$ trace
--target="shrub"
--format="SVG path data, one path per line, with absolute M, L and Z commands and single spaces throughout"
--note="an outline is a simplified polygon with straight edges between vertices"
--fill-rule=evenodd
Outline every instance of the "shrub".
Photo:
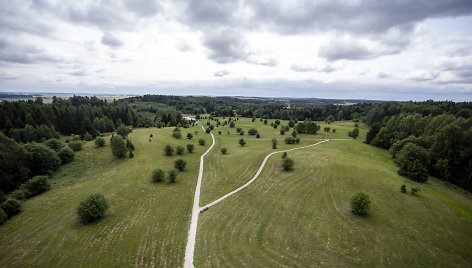
M 0 191 L 0 204 L 7 200 L 7 198 L 6 194 L 2 191 Z
M 297 136 L 297 132 L 294 130 L 291 134 L 293 138 L 296 138 Z
M 179 155 L 183 154 L 185 150 L 186 149 L 182 146 L 177 146 L 176 149 L 176 153 Z
M 35 177 L 31 179 L 22 185 L 21 188 L 26 189 L 30 194 L 29 198 L 30 197 L 40 194 L 49 190 L 50 189 L 50 185 L 48 176 L 35 176 Z
M 285 141 L 285 144 L 290 144 L 294 143 L 294 139 L 291 137 L 286 137 L 284 141 Z
M 119 135 L 114 135 L 111 140 L 111 148 L 113 155 L 118 158 L 124 158 L 128 150 L 127 149 L 123 138 Z
M 222 133 L 222 131 L 218 131 L 218 134 L 221 135 Z
M 400 189 L 402 193 L 406 193 L 406 186 L 405 185 L 401 185 Z
M 261 138 L 260 134 L 258 133 L 256 136 L 256 138 Z
M 128 150 L 128 156 L 129 158 L 133 158 L 134 156 L 133 150 L 129 149 Z
M 359 130 L 357 127 L 355 128 L 351 131 L 348 132 L 348 136 L 353 137 L 351 138 L 356 139 L 359 135 Z
M 11 198 L 1 204 L 0 207 L 7 215 L 8 218 L 10 218 L 15 215 L 19 214 L 22 210 L 22 205 L 20 201 L 15 199 L 11 199 Z
M 168 172 L 169 183 L 175 183 L 176 181 L 177 176 L 177 172 L 174 170 L 172 170 Z
M 80 140 L 80 136 L 75 134 L 72 134 L 71 136 L 71 140 L 74 141 L 79 141 Z
M 53 138 L 48 140 L 45 143 L 45 145 L 49 147 L 49 148 L 53 150 L 58 151 L 65 146 L 64 145 L 60 140 Z
M 294 162 L 291 158 L 287 157 L 286 157 L 284 158 L 283 158 L 282 162 L 282 166 L 284 170 L 288 171 L 292 170 L 294 163 Z
M 94 221 L 104 216 L 106 211 L 109 207 L 108 203 L 104 196 L 100 193 L 89 194 L 85 199 L 83 199 L 80 203 L 77 209 L 77 213 L 82 222 L 86 223 Z
M 170 145 L 166 145 L 164 149 L 165 155 L 169 156 L 173 155 L 174 151 L 174 148 Z
M 192 133 L 188 133 L 187 136 L 188 139 L 192 139 L 193 138 L 193 134 Z
M 211 129 L 210 128 L 206 128 L 205 132 L 208 133 L 210 133 Z
M 72 141 L 68 143 L 69 148 L 73 150 L 74 151 L 78 151 L 82 150 L 83 146 L 83 143 L 80 141 Z
M 177 159 L 174 161 L 174 165 L 176 169 L 180 172 L 184 170 L 186 166 L 186 161 L 182 159 Z
M 421 192 L 421 189 L 419 188 L 413 188 L 412 186 L 411 190 L 411 194 L 415 195 L 416 193 Z
M 274 139 L 272 139 L 272 149 L 276 149 L 277 147 L 277 141 L 274 137 Z
M 352 197 L 350 203 L 351 209 L 353 213 L 359 215 L 363 216 L 367 214 L 371 203 L 370 199 L 368 195 L 362 192 L 359 192 Z
M 126 126 L 122 124 L 123 125 L 121 125 L 116 129 L 116 133 L 122 137 L 122 138 L 126 138 L 131 131 L 131 128 Z
M 94 142 L 95 144 L 95 146 L 99 147 L 103 147 L 105 144 L 105 140 L 101 137 L 97 137 Z
M 283 135 L 285 134 L 285 130 L 283 128 L 280 130 L 280 134 Z
M 284 152 L 282 156 L 282 160 L 283 159 L 287 157 L 287 152 Z
M 239 143 L 241 146 L 245 146 L 246 142 L 244 139 L 240 139 L 239 142 Z
M 149 136 L 151 139 L 153 136 L 152 132 Z
M 15 190 L 10 193 L 10 197 L 14 199 L 20 200 L 22 201 L 27 199 L 33 195 L 27 190 L 23 188 L 20 188 Z
M 0 225 L 2 225 L 7 221 L 8 217 L 7 213 L 3 211 L 4 210 L 0 208 Z
M 399 167 L 398 173 L 403 176 L 415 181 L 422 182 L 427 181 L 428 177 L 427 167 L 429 166 L 431 161 L 431 157 L 428 151 L 422 147 L 411 143 L 406 143 L 403 147 L 396 155 L 394 161 Z
M 202 146 L 206 145 L 204 144 L 206 143 L 204 139 L 199 139 L 199 144 Z
M 180 131 L 175 131 L 172 133 L 172 137 L 173 137 L 177 139 L 181 139 L 182 135 Z
M 248 134 L 251 135 L 256 135 L 258 133 L 257 129 L 253 128 L 252 128 L 248 130 Z
M 87 132 L 84 134 L 84 140 L 89 141 L 93 140 L 93 138 L 91 134 Z
M 42 144 L 32 142 L 34 143 L 26 144 L 24 148 L 31 153 L 28 158 L 28 166 L 33 176 L 36 175 L 51 174 L 59 168 L 61 164 L 61 160 L 58 156 L 56 152 L 48 147 Z
M 192 144 L 187 144 L 186 147 L 188 152 L 191 153 L 192 153 L 194 149 L 194 145 Z
M 296 138 L 295 138 L 294 142 L 297 144 L 301 143 L 300 142 L 300 138 L 298 137 Z
M 227 149 L 225 148 L 221 148 L 221 152 L 222 154 L 226 154 L 227 153 Z
M 153 171 L 152 176 L 153 182 L 157 182 L 156 183 L 163 181 L 165 177 L 165 173 L 162 169 L 158 168 Z
M 64 148 L 59 151 L 58 155 L 61 160 L 62 164 L 66 164 L 71 162 L 74 160 L 75 154 L 73 151 L 67 148 Z

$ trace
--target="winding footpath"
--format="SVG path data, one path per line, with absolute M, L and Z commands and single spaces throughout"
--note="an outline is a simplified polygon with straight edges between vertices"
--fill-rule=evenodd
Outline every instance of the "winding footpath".
M 201 182 L 203 174 L 203 170 L 204 156 L 208 154 L 211 151 L 215 144 L 215 140 L 213 134 L 210 132 L 213 142 L 209 149 L 202 155 L 201 154 L 199 171 L 195 193 L 190 226 L 188 234 L 187 243 L 185 252 L 184 267 L 189 268 L 193 267 L 193 261 L 195 246 L 198 219 L 200 212 L 199 202 L 200 200 L 200 194 Z M 202 125 L 201 128 L 205 131 Z

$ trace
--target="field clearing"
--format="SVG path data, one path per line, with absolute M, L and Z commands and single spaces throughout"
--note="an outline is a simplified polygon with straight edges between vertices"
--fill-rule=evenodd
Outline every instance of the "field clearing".
M 196 267 L 246 267 L 379 266 L 426 266 L 441 267 L 445 266 L 470 267 L 472 260 L 470 255 L 472 231 L 472 202 L 470 197 L 434 178 L 425 184 L 416 184 L 398 175 L 388 152 L 362 143 L 366 130 L 361 123 L 361 132 L 357 141 L 332 141 L 310 148 L 289 152 L 295 163 L 294 171 L 285 173 L 281 170 L 279 154 L 272 156 L 258 179 L 247 188 L 212 207 L 201 215 L 198 228 L 195 261 Z M 233 135 L 218 135 L 217 146 L 208 158 L 202 188 L 202 206 L 250 180 L 266 155 L 272 152 L 270 138 L 280 138 L 279 129 L 270 128 L 270 119 L 268 127 L 256 121 L 255 125 L 265 140 L 257 141 L 248 140 L 245 147 L 240 147 Z M 337 128 L 336 133 L 324 133 L 323 128 L 326 124 L 322 123 L 321 130 L 317 135 L 299 135 L 303 141 L 298 145 L 282 145 L 280 140 L 277 150 L 302 146 L 317 142 L 307 139 L 324 138 L 347 138 L 347 132 L 353 128 L 353 122 L 337 122 L 329 126 Z M 350 211 L 348 198 L 359 190 L 370 194 L 372 201 L 371 213 L 365 218 L 354 216 Z M 409 187 L 418 186 L 423 190 L 416 196 L 402 193 L 398 190 L 403 183 Z M 240 119 L 235 125 L 247 131 L 252 124 L 249 119 Z M 229 154 L 224 156 L 219 153 L 219 147 L 227 147 Z M 227 127 L 220 127 L 225 134 Z
M 182 133 L 199 131 L 192 141 L 185 139 L 177 140 L 171 137 L 172 128 L 159 129 L 153 128 L 133 130 L 130 137 L 136 148 L 135 157 L 131 159 L 118 160 L 113 157 L 108 142 L 105 148 L 95 148 L 92 142 L 88 142 L 83 151 L 78 153 L 74 162 L 61 168 L 53 177 L 53 189 L 24 203 L 24 211 L 0 227 L 0 267 L 20 267 L 35 266 L 52 267 L 56 266 L 69 267 L 85 266 L 118 267 L 141 266 L 176 267 L 182 264 L 200 156 L 208 147 L 211 139 L 197 126 L 190 129 L 182 129 Z M 83 197 L 92 192 L 102 192 L 108 200 L 110 207 L 105 218 L 95 223 L 83 226 L 77 219 L 76 208 Z M 187 161 L 186 171 L 179 173 L 176 184 L 161 183 L 156 185 L 151 182 L 151 170 L 160 167 L 167 171 L 173 168 L 173 161 L 180 157 Z M 168 157 L 164 155 L 163 148 L 166 144 L 185 146 L 188 142 L 195 144 L 195 153 Z M 207 142 L 207 146 L 199 146 L 197 140 L 203 137 Z M 148 142 L 150 133 L 154 134 L 152 142 Z

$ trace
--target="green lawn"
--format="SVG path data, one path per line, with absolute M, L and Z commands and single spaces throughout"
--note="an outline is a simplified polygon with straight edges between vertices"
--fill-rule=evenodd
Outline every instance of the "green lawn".
M 100 267 L 155 266 L 177 267 L 182 264 L 186 241 L 200 156 L 210 145 L 211 137 L 203 132 L 198 126 L 190 129 L 182 129 L 183 137 L 188 132 L 200 132 L 190 141 L 186 139 L 177 140 L 171 137 L 172 128 L 159 129 L 155 128 L 143 129 L 136 129 L 129 135 L 136 148 L 133 159 L 117 160 L 112 156 L 107 137 L 107 146 L 103 148 L 95 148 L 92 142 L 88 142 L 83 151 L 78 153 L 74 162 L 61 168 L 53 177 L 53 189 L 24 203 L 24 211 L 0 227 L 0 267 L 29 267 L 33 266 L 52 267 L 70 267 L 77 266 Z M 102 192 L 108 200 L 110 207 L 105 218 L 95 223 L 85 226 L 80 223 L 76 215 L 76 208 L 81 199 L 91 192 Z M 160 167 L 167 171 L 173 168 L 173 161 L 181 157 L 187 161 L 187 169 L 180 173 L 175 184 L 162 183 L 154 185 L 151 181 L 151 170 Z M 184 146 L 188 143 L 195 143 L 195 153 L 169 157 L 163 154 L 163 147 L 167 144 Z M 206 138 L 207 146 L 198 146 L 198 138 Z M 155 134 L 150 143 L 149 133 Z

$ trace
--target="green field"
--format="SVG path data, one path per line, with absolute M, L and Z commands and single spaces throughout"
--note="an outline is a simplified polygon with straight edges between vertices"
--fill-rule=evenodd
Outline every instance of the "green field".
M 399 176 L 388 152 L 362 143 L 368 129 L 362 124 L 358 140 L 333 140 L 317 146 L 290 152 L 289 156 L 295 160 L 294 170 L 288 173 L 281 170 L 280 153 L 271 157 L 257 180 L 247 188 L 205 211 L 199 218 L 194 264 L 198 267 L 236 267 L 401 266 L 447 266 L 468 267 L 472 266 L 472 196 L 433 178 L 425 184 L 417 185 Z M 82 152 L 78 153 L 74 162 L 61 168 L 53 177 L 53 189 L 24 203 L 24 211 L 0 227 L 0 267 L 58 266 L 121 267 L 139 266 L 182 267 L 200 156 L 211 144 L 211 138 L 198 127 L 182 130 L 183 137 L 180 141 L 171 137 L 172 128 L 135 129 L 129 136 L 137 148 L 133 159 L 118 160 L 113 157 L 108 145 L 104 148 L 95 148 L 90 141 Z M 231 130 L 228 126 L 214 128 L 216 145 L 206 157 L 201 192 L 201 207 L 244 184 L 253 177 L 266 155 L 273 152 L 271 138 L 278 138 L 278 151 L 312 144 L 327 138 L 348 138 L 347 132 L 353 129 L 353 122 L 336 122 L 329 126 L 336 128 L 336 133 L 325 133 L 322 128 L 328 124 L 321 123 L 321 131 L 315 135 L 302 134 L 300 144 L 286 145 L 283 140 L 291 131 L 283 136 L 279 134 L 280 126 L 276 129 L 260 121 L 241 118 Z M 162 150 L 166 144 L 187 145 L 186 133 L 196 131 L 199 135 L 194 135 L 195 153 L 182 155 L 187 162 L 187 170 L 178 175 L 177 184 L 152 184 L 150 175 L 153 169 L 160 167 L 170 170 L 178 156 L 166 157 Z M 82 225 L 74 212 L 80 200 L 91 192 L 102 192 L 109 201 L 110 207 L 105 218 L 91 225 Z M 371 213 L 366 217 L 353 216 L 349 208 L 349 196 L 359 191 L 369 193 L 372 200 Z M 421 187 L 419 195 L 403 194 L 398 190 L 402 184 Z M 234 134 L 237 126 L 245 131 L 246 146 L 242 147 L 237 143 L 241 136 Z M 261 135 L 261 139 L 246 135 L 250 127 L 255 127 Z M 206 146 L 197 145 L 198 138 L 206 138 Z M 229 152 L 223 156 L 220 151 L 224 146 Z M 150 132 L 154 134 L 153 142 L 148 141 Z M 206 120 L 200 120 L 206 128 Z

